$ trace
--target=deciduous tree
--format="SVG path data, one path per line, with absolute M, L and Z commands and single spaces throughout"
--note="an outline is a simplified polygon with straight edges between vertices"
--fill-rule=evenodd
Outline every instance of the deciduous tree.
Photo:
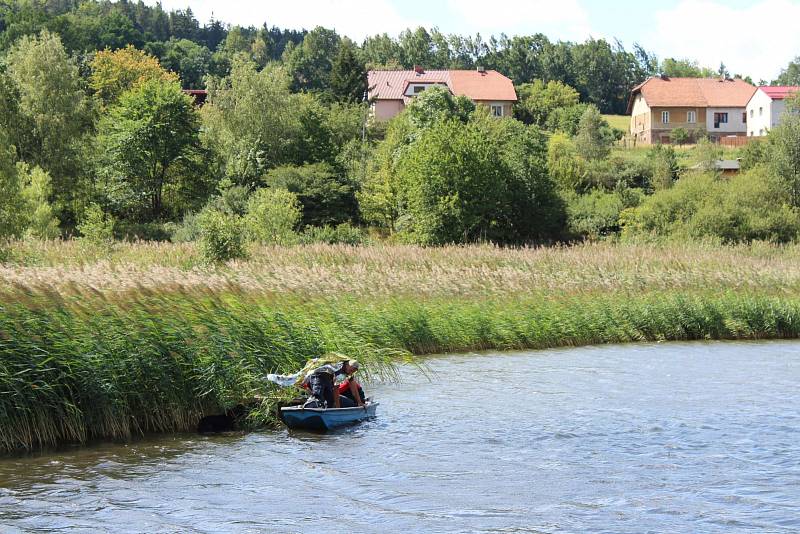
M 143 220 L 157 220 L 162 216 L 164 187 L 171 180 L 170 169 L 180 159 L 190 157 L 197 146 L 199 127 L 191 98 L 184 94 L 177 83 L 160 80 L 150 80 L 123 94 L 117 103 L 101 121 L 98 136 L 98 146 L 102 154 L 98 172 L 104 180 L 104 190 L 109 200 L 118 211 Z

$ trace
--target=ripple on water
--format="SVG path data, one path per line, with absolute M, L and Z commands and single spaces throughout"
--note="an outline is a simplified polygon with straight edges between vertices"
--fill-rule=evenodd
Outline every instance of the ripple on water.
M 664 532 L 797 531 L 800 527 L 800 398 L 795 392 L 800 376 L 800 343 L 700 343 L 597 347 L 512 354 L 439 357 L 431 360 L 435 383 L 411 372 L 402 384 L 371 387 L 381 403 L 377 420 L 325 436 L 284 430 L 213 437 L 171 436 L 125 445 L 103 445 L 0 461 L 0 531 L 139 532 L 317 532 L 345 522 L 351 530 L 370 532 Z

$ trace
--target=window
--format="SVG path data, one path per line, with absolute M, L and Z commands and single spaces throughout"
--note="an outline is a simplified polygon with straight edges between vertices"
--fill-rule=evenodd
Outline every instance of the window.
M 491 113 L 493 117 L 503 117 L 504 115 L 504 108 L 502 104 L 492 104 L 491 107 Z
M 742 112 L 742 123 L 746 123 L 747 121 L 747 115 L 745 111 L 743 114 Z
M 759 131 L 759 136 L 763 136 L 764 135 L 764 131 L 765 130 L 761 129 Z
M 754 111 L 752 108 L 750 111 L 750 117 L 753 118 L 754 116 Z
M 687 123 L 695 123 L 696 121 L 696 111 L 688 111 L 687 114 Z
M 727 124 L 728 122 L 728 113 L 714 113 L 714 128 L 719 128 L 721 123 L 722 124 Z
M 669 111 L 662 111 L 662 118 L 661 120 L 662 124 L 668 124 L 670 121 L 670 115 Z
M 425 86 L 414 86 L 413 89 L 413 93 L 415 94 L 419 94 L 423 92 L 426 88 Z
M 760 107 L 759 110 L 759 115 L 762 116 L 763 116 L 763 107 Z

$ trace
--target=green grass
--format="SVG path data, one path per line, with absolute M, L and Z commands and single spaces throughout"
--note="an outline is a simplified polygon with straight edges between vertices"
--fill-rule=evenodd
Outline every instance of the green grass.
M 629 132 L 631 118 L 627 115 L 608 115 L 601 115 L 609 124 L 611 127 L 619 129 L 625 132 Z
M 105 259 L 82 256 L 72 243 L 17 243 L 13 252 L 19 261 L 23 250 L 40 249 L 39 265 L 7 264 L 0 272 L 0 451 L 8 452 L 97 439 L 125 440 L 143 433 L 193 430 L 202 415 L 215 414 L 253 397 L 267 398 L 253 416 L 252 425 L 270 424 L 275 393 L 262 379 L 267 372 L 296 370 L 308 359 L 334 350 L 362 360 L 368 373 L 392 375 L 392 363 L 417 355 L 495 349 L 520 349 L 653 340 L 790 338 L 800 336 L 800 246 L 780 247 L 761 244 L 728 248 L 708 245 L 678 246 L 599 245 L 517 250 L 483 246 L 438 248 L 315 246 L 255 249 L 249 261 L 212 269 L 191 264 L 195 250 L 185 245 L 118 245 Z

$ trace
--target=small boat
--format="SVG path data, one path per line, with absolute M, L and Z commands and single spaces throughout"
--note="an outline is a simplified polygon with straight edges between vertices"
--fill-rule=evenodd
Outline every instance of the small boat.
M 280 411 L 282 420 L 289 428 L 319 431 L 327 431 L 332 429 L 357 423 L 375 416 L 378 403 L 368 400 L 364 406 L 347 408 L 333 408 L 329 409 L 315 408 L 306 408 L 299 406 L 283 407 Z

